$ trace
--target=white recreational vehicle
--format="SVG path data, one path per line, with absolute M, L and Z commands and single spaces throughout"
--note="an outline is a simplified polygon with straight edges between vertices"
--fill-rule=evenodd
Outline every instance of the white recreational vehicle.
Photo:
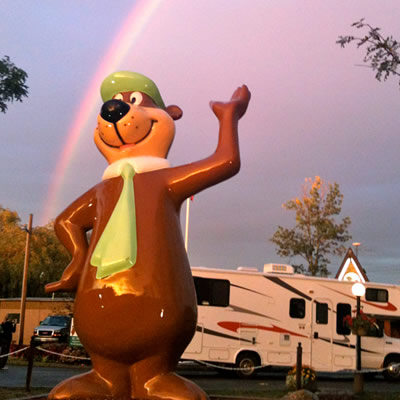
M 352 282 L 306 276 L 294 273 L 291 266 L 279 264 L 266 264 L 263 273 L 247 268 L 228 270 L 193 267 L 192 271 L 196 288 L 198 304 L 198 319 L 197 332 L 181 359 L 204 361 L 215 364 L 231 365 L 241 369 L 238 374 L 246 378 L 257 372 L 259 366 L 293 366 L 296 362 L 296 348 L 300 342 L 303 350 L 303 363 L 317 370 L 331 372 L 356 368 L 356 336 L 343 324 L 343 318 L 356 309 L 356 298 L 352 293 Z M 375 316 L 377 323 L 361 340 L 362 369 L 378 369 L 388 367 L 384 373 L 388 379 L 400 380 L 400 369 L 396 364 L 400 362 L 400 286 L 367 282 L 365 295 L 361 299 L 361 308 L 365 314 Z

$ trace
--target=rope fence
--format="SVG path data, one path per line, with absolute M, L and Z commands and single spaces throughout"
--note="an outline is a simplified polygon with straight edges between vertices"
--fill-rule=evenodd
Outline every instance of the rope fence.
M 368 374 L 375 373 L 381 373 L 387 370 L 391 370 L 396 368 L 400 368 L 400 363 L 396 364 L 391 364 L 389 367 L 376 369 L 363 369 L 359 371 L 351 369 L 342 370 L 337 372 L 347 374 L 352 374 L 356 372 Z M 229 371 L 247 371 L 250 369 L 248 368 L 231 367 L 218 364 L 215 364 L 199 360 L 189 360 L 200 365 L 217 369 Z M 88 357 L 80 357 L 56 352 L 45 349 L 40 346 L 37 346 L 36 349 L 43 352 L 61 357 L 73 359 L 89 361 L 91 359 Z M 7 354 L 0 355 L 0 358 L 11 356 L 28 350 L 31 347 L 29 346 L 23 348 Z M 269 365 L 259 365 L 251 368 L 255 370 L 263 369 L 269 367 Z
M 244 368 L 236 367 L 231 367 L 215 364 L 210 363 L 198 360 L 191 360 L 194 361 L 194 362 L 205 366 L 223 370 L 234 371 L 245 371 L 250 369 L 245 367 Z M 261 369 L 268 367 L 267 365 L 260 365 L 258 366 L 254 366 L 252 369 L 256 370 Z
M 90 360 L 90 358 L 88 357 L 82 357 L 74 356 L 66 354 L 55 352 L 45 349 L 40 346 L 38 346 L 37 349 L 43 352 L 48 353 L 54 355 L 58 355 L 58 356 L 67 358 L 83 360 Z
M 0 358 L 8 357 L 8 356 L 16 354 L 24 351 L 30 348 L 29 347 L 28 345 L 27 347 L 23 348 L 7 354 L 0 355 Z
M 79 357 L 61 353 L 50 351 L 39 346 L 35 348 L 40 351 L 61 357 L 84 360 L 90 360 L 90 358 L 86 357 Z M 0 358 L 2 358 L 14 355 L 18 353 L 24 352 L 30 348 L 30 346 L 28 346 L 21 349 L 5 354 L 0 355 Z
M 396 368 L 400 368 L 400 363 L 392 364 L 386 368 L 372 369 L 363 369 L 359 371 L 355 369 L 349 369 L 337 371 L 333 373 L 353 374 L 356 372 L 367 374 L 382 373 L 386 370 L 392 370 Z M 217 364 L 214 364 L 199 360 L 190 360 L 201 365 L 217 369 L 232 371 L 248 371 L 249 367 L 246 368 L 230 367 Z M 270 365 L 260 365 L 250 368 L 254 370 L 262 369 L 270 367 Z

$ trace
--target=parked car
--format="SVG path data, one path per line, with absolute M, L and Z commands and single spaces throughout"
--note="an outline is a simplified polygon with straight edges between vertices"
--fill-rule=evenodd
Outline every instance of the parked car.
M 38 342 L 67 342 L 69 336 L 71 323 L 71 317 L 63 315 L 54 315 L 47 317 L 41 322 L 39 326 L 34 329 L 34 340 Z

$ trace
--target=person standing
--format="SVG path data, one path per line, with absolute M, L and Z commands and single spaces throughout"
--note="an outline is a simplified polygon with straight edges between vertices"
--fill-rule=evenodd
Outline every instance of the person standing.
M 12 339 L 12 334 L 15 332 L 16 328 L 15 323 L 12 322 L 8 315 L 7 315 L 4 320 L 1 324 L 1 335 L 0 337 L 1 355 L 8 354 L 9 352 Z M 9 356 L 5 356 L 0 358 L 0 369 L 4 368 L 6 365 Z

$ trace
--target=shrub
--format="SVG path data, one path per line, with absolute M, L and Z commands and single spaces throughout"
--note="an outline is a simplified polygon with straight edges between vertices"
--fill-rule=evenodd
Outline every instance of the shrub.
M 301 373 L 301 388 L 309 390 L 313 392 L 317 390 L 317 384 L 316 375 L 315 371 L 311 368 L 303 365 Z M 293 391 L 297 390 L 296 379 L 296 372 L 297 370 L 295 365 L 288 373 L 286 380 L 286 385 L 289 391 Z

